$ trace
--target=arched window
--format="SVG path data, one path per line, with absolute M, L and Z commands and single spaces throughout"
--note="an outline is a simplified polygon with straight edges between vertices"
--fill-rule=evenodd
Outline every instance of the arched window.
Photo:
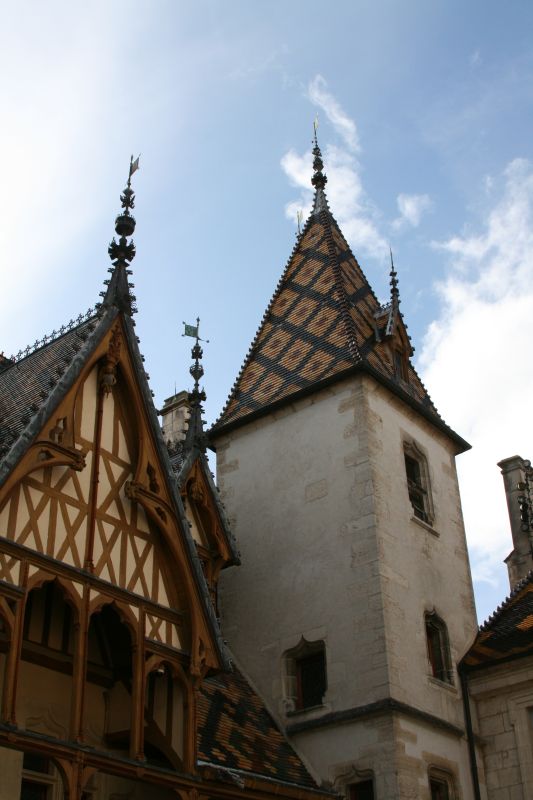
M 285 689 L 288 711 L 294 711 L 303 710 L 322 705 L 327 686 L 326 671 L 326 657 L 324 641 L 307 642 L 303 637 L 297 647 L 285 653 L 284 657 L 285 675 Z
M 453 683 L 453 673 L 447 629 L 445 622 L 434 612 L 425 614 L 425 627 L 428 658 L 432 676 L 441 681 L 448 683 Z

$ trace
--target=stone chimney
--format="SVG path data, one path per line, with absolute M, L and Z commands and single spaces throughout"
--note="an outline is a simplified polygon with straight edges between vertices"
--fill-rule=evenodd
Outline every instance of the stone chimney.
M 498 462 L 503 478 L 513 542 L 513 549 L 505 560 L 508 570 L 511 589 L 533 569 L 532 543 L 533 539 L 533 508 L 531 504 L 533 500 L 533 471 L 530 461 L 516 455 Z
M 162 417 L 162 431 L 165 442 L 174 445 L 178 442 L 184 440 L 188 425 L 190 415 L 189 396 L 187 391 L 182 391 L 166 399 L 160 413 Z

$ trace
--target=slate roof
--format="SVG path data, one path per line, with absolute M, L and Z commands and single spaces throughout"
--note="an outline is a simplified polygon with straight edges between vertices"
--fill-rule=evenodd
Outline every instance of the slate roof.
M 83 344 L 94 330 L 98 319 L 95 312 L 86 319 L 18 360 L 10 362 L 0 373 L 0 460 L 8 448 L 17 439 L 31 418 L 42 405 Z
M 379 303 L 330 210 L 322 186 L 315 191 L 314 207 L 284 271 L 221 414 L 211 430 L 214 435 L 224 428 L 236 426 L 249 418 L 264 413 L 277 404 L 361 369 L 371 373 L 427 416 L 456 440 L 463 450 L 469 446 L 444 424 L 413 365 L 408 363 L 408 381 L 398 377 L 387 346 L 383 341 L 390 308 Z M 398 311 L 398 324 L 404 327 L 402 318 Z
M 480 628 L 473 644 L 460 663 L 463 668 L 469 670 L 477 669 L 493 665 L 503 661 L 508 661 L 519 657 L 533 654 L 533 572 L 530 572 L 514 589 L 511 594 L 487 621 Z
M 204 681 L 199 692 L 198 715 L 198 758 L 202 763 L 248 773 L 271 780 L 279 781 L 317 790 L 317 785 L 302 762 L 279 729 L 260 698 L 252 689 L 242 674 L 236 669 L 231 673 L 221 673 Z

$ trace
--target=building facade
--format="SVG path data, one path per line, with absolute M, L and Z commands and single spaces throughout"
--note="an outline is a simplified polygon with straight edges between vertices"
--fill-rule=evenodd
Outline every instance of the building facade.
M 218 482 L 242 555 L 242 567 L 223 574 L 221 609 L 225 636 L 294 744 L 327 783 L 353 798 L 469 798 L 474 797 L 460 683 L 455 666 L 476 633 L 475 609 L 454 458 L 469 446 L 442 421 L 411 363 L 412 348 L 401 313 L 396 272 L 392 266 L 390 303 L 380 306 L 328 207 L 320 149 L 314 142 L 314 204 L 223 411 L 210 433 L 217 452 Z
M 0 800 L 198 800 L 202 798 L 310 798 L 324 795 L 242 674 L 234 671 L 217 621 L 216 598 L 220 571 L 239 561 L 207 462 L 201 416 L 201 348 L 197 338 L 193 351 L 194 390 L 188 395 L 189 419 L 185 437 L 166 445 L 159 424 L 135 334 L 129 278 L 134 249 L 133 191 L 128 180 L 109 253 L 113 263 L 102 303 L 32 349 L 0 363 Z

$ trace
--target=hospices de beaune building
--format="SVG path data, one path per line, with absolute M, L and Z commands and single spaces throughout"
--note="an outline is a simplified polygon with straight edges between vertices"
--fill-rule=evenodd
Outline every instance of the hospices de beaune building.
M 313 208 L 301 231 L 222 412 L 208 431 L 203 424 L 202 347 L 198 322 L 185 330 L 193 339 L 190 388 L 169 397 L 157 412 L 135 330 L 131 263 L 135 256 L 132 177 L 139 162 L 132 162 L 109 253 L 112 262 L 100 303 L 13 357 L 0 356 L 0 800 L 204 800 L 345 799 L 350 800 L 526 800 L 533 797 L 533 616 L 531 463 L 517 456 L 500 461 L 514 547 L 508 559 L 511 594 L 485 624 L 478 629 L 455 461 L 470 446 L 441 418 L 411 361 L 413 350 L 400 307 L 398 277 L 391 258 L 389 302 L 380 304 L 328 206 L 323 158 L 314 136 Z M 217 485 L 210 470 L 207 449 L 216 451 Z

